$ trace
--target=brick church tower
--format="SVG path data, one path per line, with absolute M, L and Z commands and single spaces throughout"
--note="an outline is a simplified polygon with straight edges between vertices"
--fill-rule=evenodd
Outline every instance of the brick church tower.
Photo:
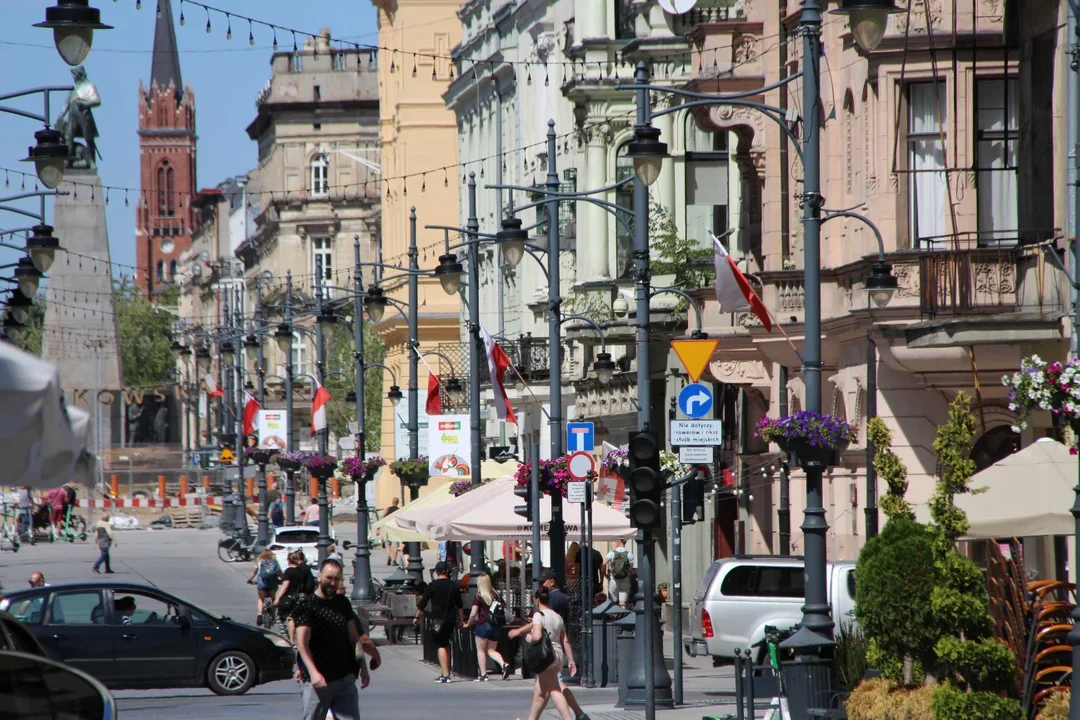
M 141 192 L 137 205 L 136 236 L 137 284 L 151 295 L 162 292 L 175 281 L 180 254 L 190 247 L 195 215 L 191 205 L 196 189 L 195 99 L 192 89 L 182 83 L 173 15 L 170 0 L 159 0 L 149 87 L 139 84 L 139 138 L 141 165 Z

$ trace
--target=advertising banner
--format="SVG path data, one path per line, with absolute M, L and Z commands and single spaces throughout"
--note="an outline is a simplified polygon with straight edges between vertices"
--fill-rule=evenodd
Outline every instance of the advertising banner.
M 284 451 L 287 446 L 288 418 L 286 410 L 269 410 L 261 409 L 257 411 L 255 426 L 259 441 L 259 448 Z
M 428 425 L 429 473 L 433 476 L 468 476 L 472 473 L 469 464 L 470 444 L 468 415 L 441 415 L 429 418 Z

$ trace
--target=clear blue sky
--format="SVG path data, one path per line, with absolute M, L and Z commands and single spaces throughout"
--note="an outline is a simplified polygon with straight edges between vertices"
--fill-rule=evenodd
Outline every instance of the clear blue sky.
M 256 164 L 256 146 L 244 131 L 255 115 L 254 99 L 269 77 L 272 36 L 267 28 L 254 27 L 255 47 L 249 46 L 247 22 L 234 20 L 232 40 L 226 40 L 226 23 L 221 15 L 211 14 L 212 33 L 205 33 L 207 16 L 201 9 L 184 4 L 185 26 L 179 26 L 180 2 L 172 0 L 183 80 L 196 94 L 196 110 L 198 187 L 212 187 L 225 178 L 250 171 Z M 84 66 L 102 98 L 102 106 L 95 110 L 101 156 L 99 171 L 104 185 L 138 188 L 140 184 L 137 126 L 138 81 L 149 82 L 157 0 L 142 0 L 142 10 L 136 10 L 136 0 L 91 0 L 114 30 L 95 32 L 93 48 Z M 72 84 L 69 69 L 53 47 L 51 31 L 31 27 L 42 20 L 51 0 L 0 0 L 3 6 L 0 30 L 0 67 L 5 67 L 0 95 L 39 86 Z M 245 14 L 272 23 L 314 33 L 327 26 L 334 37 L 362 43 L 377 44 L 376 14 L 368 0 L 209 0 L 207 4 Z M 32 120 L 0 113 L 0 167 L 33 170 L 32 163 L 20 163 L 40 126 Z M 134 240 L 135 202 L 125 209 L 122 194 L 113 192 L 108 200 L 107 217 L 113 262 L 135 264 Z M 0 229 L 32 225 L 26 217 L 1 212 Z M 0 195 L 7 196 L 20 193 L 20 178 L 11 175 L 6 188 L 0 171 Z M 40 95 L 9 103 L 26 110 L 42 113 Z M 280 47 L 291 46 L 291 37 L 278 33 Z M 14 251 L 3 250 L 0 260 L 13 263 Z M 54 121 L 63 97 L 55 93 Z M 36 201 L 27 208 L 37 210 Z M 51 199 L 46 213 L 51 216 Z

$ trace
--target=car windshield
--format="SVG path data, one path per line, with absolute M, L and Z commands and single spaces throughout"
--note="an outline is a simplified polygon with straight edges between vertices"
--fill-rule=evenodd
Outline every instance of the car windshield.
M 279 531 L 275 536 L 275 542 L 279 544 L 289 545 L 310 544 L 315 544 L 318 539 L 318 530 L 291 529 L 284 531 Z

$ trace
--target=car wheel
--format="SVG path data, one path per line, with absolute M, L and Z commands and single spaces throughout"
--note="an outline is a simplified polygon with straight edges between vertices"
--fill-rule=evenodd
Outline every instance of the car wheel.
M 216 695 L 240 695 L 246 692 L 254 685 L 256 678 L 256 667 L 250 656 L 242 652 L 233 650 L 224 652 L 216 657 L 209 665 L 207 678 L 209 687 Z

